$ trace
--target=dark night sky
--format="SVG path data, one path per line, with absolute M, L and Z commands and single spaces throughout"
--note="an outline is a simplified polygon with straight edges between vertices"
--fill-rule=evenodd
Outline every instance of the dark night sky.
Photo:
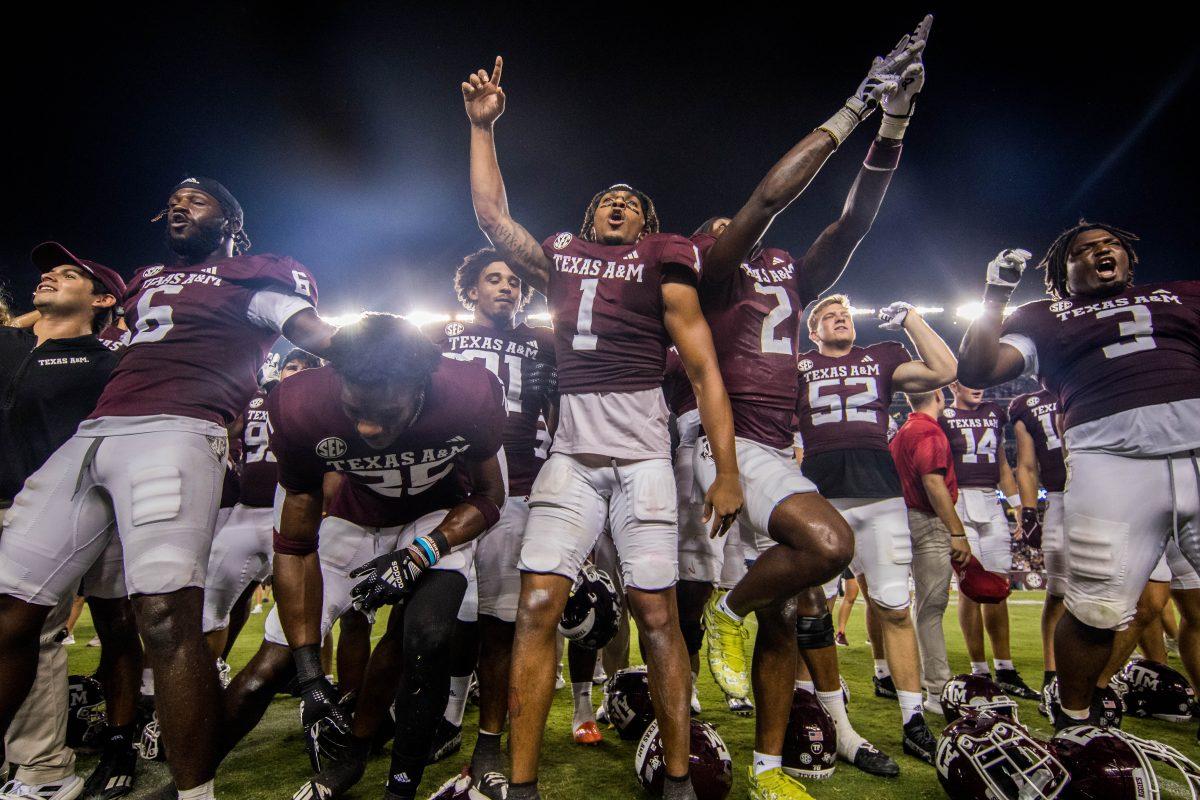
M 928 77 L 901 164 L 877 223 L 838 287 L 870 307 L 896 299 L 953 304 L 978 298 L 984 265 L 1002 246 L 1025 246 L 1039 255 L 1055 233 L 1084 213 L 1142 234 L 1140 280 L 1196 276 L 1185 242 L 1196 220 L 1194 139 L 1198 51 L 1182 21 L 1153 10 L 1073 19 L 1034 9 L 975 12 L 914 6 L 879 11 L 843 2 L 817 18 L 810 2 L 786 11 L 740 4 L 660 18 L 640 4 L 590 5 L 578 12 L 494 4 L 498 10 L 333 5 L 317 14 L 281 5 L 190 6 L 184 11 L 86 19 L 51 8 L 52 18 L 8 34 L 26 40 L 0 55 L 7 76 L 9 159 L 0 265 L 20 308 L 34 282 L 26 255 L 34 244 L 50 237 L 124 272 L 162 258 L 161 231 L 148 223 L 175 181 L 189 171 L 219 177 L 240 197 L 256 251 L 290 254 L 310 266 L 319 280 L 323 311 L 451 309 L 450 276 L 460 256 L 485 243 L 474 224 L 467 179 L 467 125 L 457 85 L 470 70 L 504 54 L 508 110 L 497 126 L 500 155 L 514 215 L 538 237 L 576 228 L 590 194 L 616 180 L 631 182 L 653 195 L 666 230 L 688 233 L 710 214 L 735 211 L 765 171 L 791 144 L 832 114 L 859 82 L 873 55 L 884 52 L 929 9 L 938 14 L 926 59 Z M 872 117 L 767 234 L 770 243 L 800 252 L 836 214 L 878 122 Z M 1032 276 L 1020 297 L 1041 293 Z

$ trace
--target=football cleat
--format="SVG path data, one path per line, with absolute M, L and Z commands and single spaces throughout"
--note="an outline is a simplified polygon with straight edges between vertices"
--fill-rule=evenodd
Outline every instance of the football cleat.
M 703 712 L 695 683 L 693 683 L 690 700 L 690 712 L 692 716 L 696 716 Z
M 902 745 L 904 753 L 932 765 L 937 747 L 937 741 L 921 714 L 915 714 L 903 727 L 903 741 Z
M 995 682 L 1007 695 L 1029 700 L 1036 700 L 1040 697 L 1039 693 L 1027 685 L 1023 680 L 1016 669 L 1010 670 L 997 670 L 995 676 Z
M 40 784 L 26 784 L 17 780 L 10 780 L 0 788 L 0 800 L 73 800 L 82 796 L 84 784 L 83 780 L 77 776 L 73 774 L 65 778 Z
M 838 632 L 835 636 L 835 644 L 840 647 L 848 647 L 850 646 L 847 638 L 844 632 Z
M 882 678 L 875 676 L 871 677 L 874 688 L 874 694 L 878 697 L 890 699 L 897 699 L 897 693 L 894 681 L 891 675 L 887 675 Z
M 102 800 L 110 800 L 130 794 L 134 787 L 138 755 L 133 742 L 123 735 L 115 734 L 110 730 L 99 761 L 85 782 L 83 794 L 89 797 L 98 797 Z
M 366 757 L 355 757 L 330 763 L 318 775 L 307 781 L 293 794 L 293 800 L 330 800 L 344 794 L 362 778 L 366 767 Z
M 899 765 L 889 756 L 868 742 L 864 741 L 857 750 L 852 761 L 853 766 L 865 773 L 879 777 L 897 777 L 900 773 Z
M 749 698 L 736 698 L 727 696 L 726 700 L 730 711 L 737 716 L 748 717 L 753 716 L 754 710 L 753 701 Z
M 222 689 L 227 688 L 232 680 L 231 667 L 224 659 L 218 658 L 216 662 L 218 677 Z
M 598 745 L 602 742 L 603 736 L 595 721 L 586 721 L 575 728 L 573 735 L 573 739 L 576 744 L 590 746 Z
M 748 698 L 751 690 L 747 669 L 746 643 L 749 637 L 749 633 L 744 623 L 735 620 L 718 608 L 718 599 L 715 595 L 705 606 L 703 617 L 707 646 L 707 659 L 710 671 L 719 688 L 728 696 L 741 699 Z
M 508 782 L 505 776 L 497 771 L 491 771 L 484 774 L 470 789 L 469 800 L 506 800 L 508 792 Z
M 1059 680 L 1056 676 L 1051 682 L 1044 687 L 1042 695 L 1050 720 L 1056 730 L 1082 725 L 1090 725 L 1103 728 L 1111 727 L 1120 728 L 1124 712 L 1124 708 L 1121 698 L 1111 687 L 1097 688 L 1093 691 L 1092 703 L 1087 720 L 1076 720 L 1067 716 L 1062 712 L 1059 696 Z
M 443 717 L 439 721 L 431 747 L 429 763 L 435 763 L 442 760 L 459 751 L 462 745 L 462 726 L 455 726 Z
M 770 769 L 756 775 L 753 767 L 749 767 L 748 795 L 751 800 L 813 800 L 812 796 L 807 791 L 803 784 L 787 774 L 780 768 Z

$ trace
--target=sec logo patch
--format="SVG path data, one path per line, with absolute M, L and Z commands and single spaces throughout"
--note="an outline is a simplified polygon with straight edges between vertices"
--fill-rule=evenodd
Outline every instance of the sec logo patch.
M 955 409 L 951 408 L 948 408 L 943 411 L 943 416 L 947 418 L 951 418 L 955 417 L 956 413 Z
M 1027 398 L 1026 402 L 1028 407 L 1033 407 L 1037 405 L 1039 401 L 1037 397 L 1033 396 Z
M 147 278 L 152 277 L 156 275 L 162 271 L 163 267 L 162 265 L 159 265 L 148 268 L 142 272 L 143 278 Z
M 1073 307 L 1072 301 L 1066 300 L 1062 300 L 1051 304 L 1049 308 L 1052 312 L 1056 313 L 1068 310 Z
M 814 365 L 812 361 L 808 359 L 803 359 L 798 362 L 798 371 L 804 372 L 808 371 L 812 369 Z
M 444 327 L 445 335 L 452 337 L 460 335 L 465 331 L 465 325 L 458 322 L 451 322 Z
M 343 439 L 336 437 L 327 437 L 319 442 L 316 446 L 315 450 L 318 456 L 327 459 L 335 459 L 340 457 L 346 453 L 348 448 L 346 443 Z
M 573 235 L 569 233 L 560 233 L 555 239 L 553 243 L 554 249 L 560 250 L 568 246 L 573 239 Z
M 262 397 L 256 397 L 251 400 L 250 404 L 250 408 L 254 409 L 262 406 L 264 401 Z

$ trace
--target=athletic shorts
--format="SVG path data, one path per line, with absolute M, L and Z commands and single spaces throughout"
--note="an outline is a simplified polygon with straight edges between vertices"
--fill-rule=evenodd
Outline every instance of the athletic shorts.
M 747 543 L 754 542 L 756 555 L 775 543 L 769 537 L 769 520 L 777 505 L 789 496 L 817 491 L 817 487 L 803 475 L 790 449 L 779 450 L 738 436 L 735 440 L 736 453 L 744 497 L 744 505 L 739 517 L 744 539 Z M 706 436 L 698 440 L 694 457 L 696 478 L 704 492 L 710 487 L 716 478 L 716 468 Z
M 161 594 L 204 584 L 226 465 L 227 434 L 220 426 L 202 420 L 165 416 L 87 420 L 27 481 L 6 515 L 0 543 L 0 592 L 35 604 L 52 606 L 79 586 L 80 580 L 116 535 L 120 537 L 125 584 L 130 594 Z M 107 424 L 119 419 L 119 429 Z
M 1012 563 L 1012 535 L 1005 515 L 994 490 L 982 488 L 961 488 L 955 508 L 963 524 L 971 550 L 987 571 L 1008 576 Z
M 1047 582 L 1047 593 L 1059 597 L 1065 596 L 1067 583 L 1067 570 L 1065 546 L 1065 536 L 1063 528 L 1063 492 L 1047 492 L 1047 502 L 1042 525 L 1042 545 L 1043 559 Z
M 475 570 L 478 586 L 478 612 L 510 623 L 515 622 L 521 583 L 519 565 L 521 548 L 530 511 L 527 500 L 523 497 L 510 496 L 502 509 L 500 519 L 478 540 L 475 555 Z
M 710 537 L 711 521 L 707 524 L 703 521 L 704 503 L 704 492 L 695 480 L 694 461 L 695 444 L 682 444 L 675 450 L 674 470 L 679 520 L 679 568 L 681 580 L 716 584 L 721 577 L 726 539 Z
M 718 583 L 718 587 L 725 590 L 731 589 L 740 581 L 747 571 L 747 563 L 743 539 L 739 524 L 734 522 L 724 539 L 722 568 Z
M 1174 539 L 1170 539 L 1163 554 L 1151 575 L 1149 580 L 1160 582 L 1169 582 L 1171 590 L 1189 590 L 1200 589 L 1200 575 L 1182 553 Z
M 362 578 L 350 578 L 349 573 L 374 558 L 406 547 L 418 537 L 429 534 L 444 521 L 447 511 L 439 510 L 425 515 L 415 521 L 399 527 L 382 528 L 362 526 L 337 517 L 325 517 L 320 524 L 319 554 L 323 587 L 323 603 L 320 634 L 322 639 L 331 629 L 334 623 L 352 604 L 351 590 Z M 454 549 L 435 564 L 431 569 L 456 572 L 468 578 L 474 557 L 475 541 Z M 264 638 L 270 643 L 287 645 L 276 603 L 267 618 Z
M 274 513 L 272 507 L 250 507 L 239 503 L 232 507 L 225 523 L 219 527 L 213 540 L 208 566 L 204 595 L 203 628 L 205 632 L 227 628 L 230 623 L 230 613 L 238 599 L 252 582 L 261 582 L 272 572 Z
M 1064 604 L 1078 620 L 1095 628 L 1124 629 L 1133 617 L 1141 593 L 1173 537 L 1178 543 L 1177 564 L 1200 562 L 1200 465 L 1193 456 L 1134 458 L 1079 450 L 1068 455 L 1069 479 L 1064 498 L 1068 583 Z
M 888 498 L 848 498 L 830 499 L 831 504 L 840 512 L 854 532 L 855 552 L 849 568 L 854 575 L 866 577 L 868 595 L 876 604 L 884 608 L 896 610 L 906 609 L 910 602 L 909 584 L 912 559 L 912 543 L 908 525 L 907 509 L 902 497 Z
M 622 460 L 602 456 L 553 453 L 540 469 L 529 498 L 529 515 L 518 568 L 524 572 L 560 575 L 573 581 L 604 530 L 607 520 L 618 555 L 621 577 L 626 586 L 651 592 L 672 586 L 678 581 L 678 519 L 674 476 L 669 458 Z

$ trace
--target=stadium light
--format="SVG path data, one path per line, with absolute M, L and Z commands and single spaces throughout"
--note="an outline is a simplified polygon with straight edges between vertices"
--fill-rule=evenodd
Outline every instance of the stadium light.
M 538 313 L 527 314 L 527 320 L 531 321 L 548 322 L 552 319 L 549 312 L 538 312 Z
M 970 321 L 977 319 L 982 313 L 982 302 L 976 301 L 957 306 L 956 317 Z
M 359 312 L 328 316 L 323 316 L 322 319 L 329 324 L 336 327 L 340 327 L 351 324 L 362 318 L 364 312 Z
M 941 314 L 946 310 L 940 306 L 930 306 L 916 305 L 915 309 L 917 313 L 923 316 L 934 314 Z
M 849 310 L 852 316 L 860 316 L 875 315 L 877 309 L 871 308 L 862 308 L 851 306 Z
M 407 320 L 420 327 L 434 323 L 442 323 L 450 321 L 451 317 L 450 314 L 430 312 L 422 310 L 414 310 L 403 316 Z

